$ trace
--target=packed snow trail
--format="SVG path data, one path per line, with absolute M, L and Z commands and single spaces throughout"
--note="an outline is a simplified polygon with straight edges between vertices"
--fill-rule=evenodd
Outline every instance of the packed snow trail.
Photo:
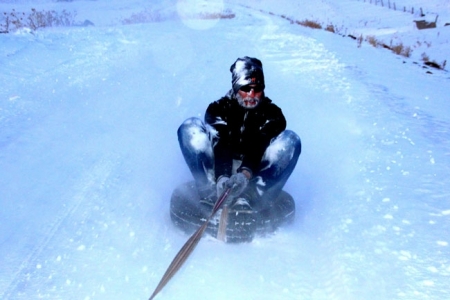
M 176 253 L 188 238 L 170 223 L 168 205 L 172 189 L 191 177 L 178 148 L 175 129 L 189 116 L 202 116 L 207 103 L 221 97 L 230 87 L 229 65 L 238 57 L 248 55 L 260 58 L 264 65 L 267 93 L 284 111 L 290 128 L 302 137 L 303 151 L 296 169 L 285 187 L 297 200 L 297 218 L 294 225 L 281 229 L 273 236 L 257 238 L 250 244 L 226 245 L 209 238 L 203 239 L 186 264 L 157 298 L 166 299 L 448 299 L 447 285 L 450 272 L 448 237 L 450 208 L 444 201 L 450 194 L 448 176 L 450 146 L 448 117 L 443 112 L 448 104 L 439 102 L 447 91 L 428 91 L 433 84 L 446 82 L 439 77 L 430 78 L 418 73 L 412 82 L 398 82 L 406 67 L 393 58 L 380 56 L 372 49 L 356 49 L 354 44 L 337 36 L 292 25 L 280 18 L 235 6 L 236 18 L 212 24 L 210 30 L 195 30 L 178 21 L 134 25 L 44 30 L 33 36 L 6 36 L 8 57 L 1 62 L 8 72 L 2 73 L 2 102 L 0 171 L 0 180 L 2 211 L 0 297 L 6 299 L 144 299 L 148 297 Z M 436 105 L 413 102 L 422 88 Z M 371 62 L 370 55 L 376 56 L 377 64 Z

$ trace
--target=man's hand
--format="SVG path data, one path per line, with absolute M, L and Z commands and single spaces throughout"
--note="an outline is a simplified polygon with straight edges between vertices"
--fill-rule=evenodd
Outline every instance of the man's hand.
M 228 181 L 226 181 L 225 186 L 232 189 L 231 190 L 230 194 L 232 197 L 236 197 L 240 195 L 244 190 L 247 186 L 249 181 L 248 177 L 243 173 L 238 173 L 233 175 L 232 175 Z
M 223 193 L 227 186 L 226 183 L 229 179 L 229 177 L 227 176 L 221 175 L 217 181 L 216 185 L 217 197 L 221 197 Z

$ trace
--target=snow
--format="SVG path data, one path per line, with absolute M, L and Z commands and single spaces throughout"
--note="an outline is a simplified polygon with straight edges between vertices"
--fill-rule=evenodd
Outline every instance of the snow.
M 147 299 L 178 250 L 189 237 L 170 224 L 169 199 L 174 187 L 192 178 L 179 150 L 176 128 L 189 117 L 202 117 L 207 104 L 222 97 L 231 87 L 230 65 L 240 56 L 255 56 L 263 61 L 267 95 L 284 110 L 289 128 L 301 136 L 303 153 L 285 188 L 297 201 L 296 222 L 267 237 L 258 237 L 250 244 L 228 245 L 205 236 L 185 265 L 156 299 L 448 299 L 450 278 L 450 191 L 449 72 L 422 66 L 422 52 L 440 64 L 449 58 L 450 7 L 447 0 L 397 0 L 396 7 L 414 7 L 414 14 L 380 6 L 380 1 L 328 0 L 309 2 L 256 0 L 248 1 L 151 1 L 68 1 L 0 1 L 2 11 L 36 9 L 76 11 L 77 25 L 89 19 L 95 26 L 57 27 L 0 34 L 0 204 L 0 299 Z M 351 39 L 347 35 L 373 35 L 389 43 L 391 39 L 414 47 L 410 59 Z M 287 18 L 298 20 L 310 19 L 342 28 L 340 34 L 293 25 Z M 418 30 L 413 23 L 421 6 L 429 22 L 439 15 L 436 29 Z M 234 18 L 202 20 L 188 18 L 199 12 L 213 13 L 222 8 L 235 14 Z M 121 21 L 142 12 L 154 12 L 133 25 Z

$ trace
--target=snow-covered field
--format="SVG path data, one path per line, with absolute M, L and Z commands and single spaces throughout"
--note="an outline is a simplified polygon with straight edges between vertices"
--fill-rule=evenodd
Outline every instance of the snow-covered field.
M 422 52 L 438 63 L 448 60 L 450 31 L 450 4 L 444 0 L 397 0 L 396 7 L 415 7 L 415 14 L 396 11 L 373 1 L 327 0 L 305 3 L 262 0 L 222 2 L 202 1 L 87 1 L 62 2 L 57 1 L 0 1 L 0 11 L 37 9 L 77 11 L 77 22 L 91 21 L 95 26 L 57 27 L 0 34 L 0 299 L 147 299 L 172 259 L 188 237 L 170 224 L 168 204 L 173 187 L 191 178 L 177 145 L 176 129 L 187 117 L 202 116 L 208 103 L 221 97 L 231 86 L 229 67 L 237 57 L 248 55 L 260 58 L 264 65 L 267 94 L 284 110 L 290 128 L 301 136 L 304 148 L 297 167 L 285 188 L 297 201 L 297 222 L 268 237 L 258 237 L 250 244 L 228 245 L 205 236 L 189 260 L 156 299 L 448 299 L 450 280 L 450 101 L 450 76 L 446 70 L 422 69 Z M 416 45 L 410 59 L 364 42 L 359 48 L 355 40 L 323 30 L 316 30 L 292 24 L 280 15 L 297 20 L 309 19 L 342 27 L 346 35 L 373 35 L 388 42 L 394 38 L 407 45 Z M 122 21 L 145 11 L 158 12 L 161 21 L 124 25 Z M 201 20 L 188 18 L 195 13 L 228 10 L 236 15 L 230 19 Z M 420 6 L 430 21 L 439 15 L 436 29 L 417 30 L 414 23 Z

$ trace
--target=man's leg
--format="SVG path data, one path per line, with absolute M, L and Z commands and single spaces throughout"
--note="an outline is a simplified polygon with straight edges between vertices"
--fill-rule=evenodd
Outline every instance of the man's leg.
M 252 179 L 252 185 L 260 197 L 261 201 L 255 200 L 255 206 L 261 205 L 265 205 L 265 201 L 270 201 L 276 199 L 290 176 L 295 167 L 301 152 L 301 141 L 297 134 L 289 130 L 285 130 L 280 135 L 273 139 L 271 143 L 266 150 L 262 159 L 260 172 Z
M 201 198 L 208 197 L 215 190 L 214 159 L 213 148 L 212 146 L 210 132 L 202 121 L 198 118 L 193 117 L 186 120 L 178 129 L 178 138 L 181 150 L 188 166 L 194 178 Z

